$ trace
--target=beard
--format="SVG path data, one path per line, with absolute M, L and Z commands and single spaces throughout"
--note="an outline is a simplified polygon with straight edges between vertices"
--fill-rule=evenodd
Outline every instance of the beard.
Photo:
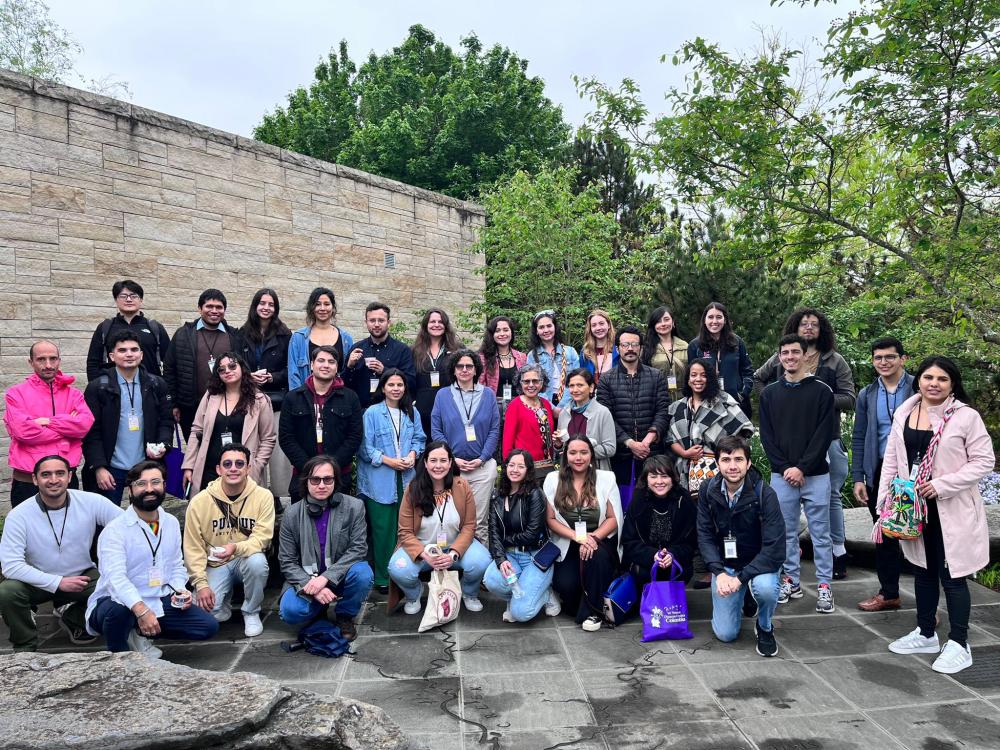
M 139 510 L 146 512 L 150 512 L 158 509 L 165 499 L 165 492 L 148 491 L 139 496 L 132 499 L 132 504 Z

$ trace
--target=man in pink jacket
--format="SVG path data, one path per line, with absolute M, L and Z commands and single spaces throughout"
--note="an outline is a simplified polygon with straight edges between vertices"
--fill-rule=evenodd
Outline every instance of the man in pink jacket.
M 29 361 L 34 373 L 23 382 L 8 389 L 5 395 L 6 407 L 4 422 L 11 439 L 8 460 L 13 473 L 11 488 L 11 507 L 37 494 L 32 478 L 32 472 L 37 459 L 49 455 L 63 456 L 73 469 L 71 488 L 79 488 L 75 470 L 82 458 L 82 440 L 95 420 L 84 400 L 83 393 L 71 385 L 76 378 L 64 374 L 59 370 L 61 360 L 58 347 L 51 341 L 41 340 L 34 343 L 29 351 Z

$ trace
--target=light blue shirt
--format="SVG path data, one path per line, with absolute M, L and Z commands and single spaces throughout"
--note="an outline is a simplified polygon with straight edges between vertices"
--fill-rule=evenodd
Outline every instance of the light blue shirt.
M 207 328 L 206 324 L 205 324 L 203 319 L 199 318 L 196 324 L 196 331 L 201 330 Z M 215 329 L 208 329 L 211 330 L 217 330 L 221 332 L 226 332 L 226 327 L 221 321 Z
M 883 457 L 885 453 L 887 442 L 892 426 L 892 419 L 897 407 L 905 401 L 907 397 L 902 380 L 898 381 L 895 393 L 889 393 L 885 387 L 884 383 L 880 377 L 878 383 L 878 391 L 876 397 L 876 413 L 878 430 L 879 452 L 879 457 Z
M 120 470 L 127 470 L 146 458 L 145 449 L 143 409 L 139 370 L 137 370 L 130 385 L 119 372 L 115 370 L 120 391 L 120 415 L 114 452 L 111 458 L 111 467 Z M 138 421 L 139 429 L 134 431 L 129 429 L 129 417 L 134 414 Z
M 571 371 L 580 367 L 580 358 L 578 352 L 571 346 L 560 344 L 555 348 L 555 356 L 550 355 L 543 347 L 529 352 L 527 356 L 527 362 L 533 364 L 540 364 L 549 376 L 549 382 L 547 388 L 539 394 L 551 402 L 553 408 L 565 408 L 571 404 L 572 400 L 568 390 L 565 386 L 564 378 Z M 560 394 L 560 398 L 555 398 L 555 394 Z

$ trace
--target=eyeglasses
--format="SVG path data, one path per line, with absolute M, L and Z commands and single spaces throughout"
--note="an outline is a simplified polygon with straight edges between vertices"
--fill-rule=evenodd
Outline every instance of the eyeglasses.
M 220 365 L 219 368 L 220 372 L 235 372 L 239 367 L 239 363 L 231 362 L 227 365 Z
M 536 378 L 532 378 L 530 379 L 521 379 L 521 385 L 540 385 L 542 381 Z
M 164 487 L 164 480 L 160 478 L 147 480 L 136 480 L 131 483 L 132 488 L 141 490 L 148 487 L 154 489 L 160 489 Z
M 811 322 L 803 321 L 799 323 L 799 328 L 812 329 L 819 329 L 819 322 Z
M 122 293 L 117 296 L 117 299 L 124 301 L 134 301 L 140 299 L 140 297 L 138 294 L 130 293 Z
M 455 365 L 455 369 L 459 370 L 475 369 L 475 364 L 470 364 L 460 363 Z
M 243 459 L 228 459 L 220 462 L 222 467 L 225 469 L 235 468 L 240 469 L 247 467 L 247 461 Z
M 873 362 L 877 363 L 882 362 L 887 363 L 891 363 L 897 361 L 900 357 L 894 354 L 895 355 L 879 355 L 873 356 Z
M 617 345 L 619 349 L 641 349 L 641 342 L 621 342 Z
M 310 476 L 308 479 L 308 483 L 315 486 L 324 485 L 333 485 L 335 482 L 335 476 Z

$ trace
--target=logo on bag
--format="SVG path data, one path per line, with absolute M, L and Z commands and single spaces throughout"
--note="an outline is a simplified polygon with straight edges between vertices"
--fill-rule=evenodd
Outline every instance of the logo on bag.
M 670 624 L 686 622 L 686 615 L 678 605 L 671 605 L 666 607 L 655 606 L 650 609 L 649 625 L 654 628 L 662 628 L 664 623 Z
M 657 628 L 661 627 L 661 621 L 664 613 L 661 607 L 653 607 L 651 611 L 650 622 L 651 626 Z
M 449 590 L 439 591 L 438 608 L 441 614 L 442 618 L 446 619 L 451 617 L 453 612 L 455 612 L 458 602 L 458 598 L 454 591 Z

